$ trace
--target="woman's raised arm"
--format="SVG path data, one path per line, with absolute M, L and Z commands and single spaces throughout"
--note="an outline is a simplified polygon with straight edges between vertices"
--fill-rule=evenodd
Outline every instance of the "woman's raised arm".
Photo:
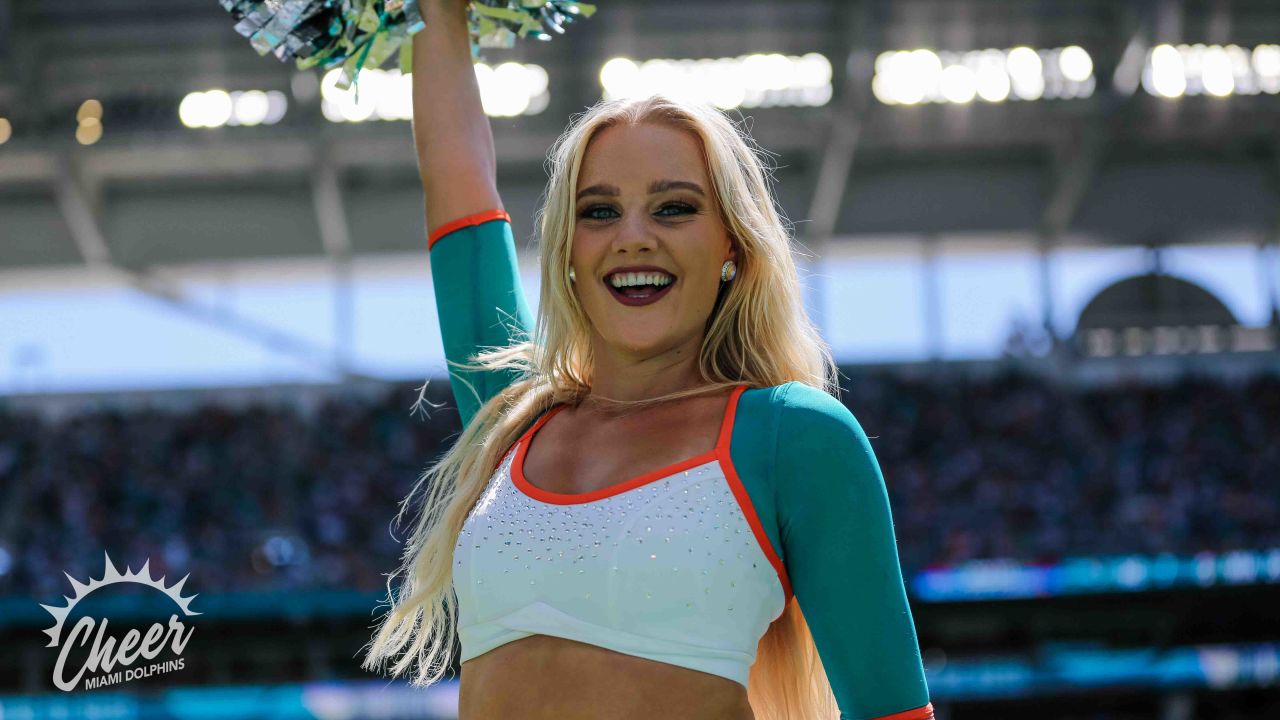
M 531 332 L 533 319 L 522 290 L 510 218 L 504 211 L 496 186 L 496 156 L 491 128 L 482 106 L 470 48 L 466 0 L 422 0 L 425 27 L 413 36 L 413 133 L 425 199 L 427 238 L 436 303 L 453 393 L 464 428 L 482 405 L 515 378 L 513 374 L 459 369 L 452 363 L 469 362 L 475 353 L 486 346 L 507 346 L 515 334 Z
M 413 130 L 421 180 L 425 193 L 428 235 L 450 221 L 482 211 L 502 208 L 496 187 L 496 157 L 491 127 L 483 109 L 472 59 L 467 23 L 467 0 L 425 0 L 421 7 L 426 27 L 412 37 Z

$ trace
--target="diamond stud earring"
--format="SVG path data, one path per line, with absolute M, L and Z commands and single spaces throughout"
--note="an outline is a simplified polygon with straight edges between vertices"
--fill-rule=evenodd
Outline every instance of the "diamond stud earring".
M 568 272 L 568 275 L 570 282 L 576 282 L 576 275 L 574 269 L 571 266 Z

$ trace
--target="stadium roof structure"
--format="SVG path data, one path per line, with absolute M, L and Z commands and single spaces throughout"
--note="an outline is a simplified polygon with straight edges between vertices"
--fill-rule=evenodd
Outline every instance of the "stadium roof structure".
M 499 188 L 523 250 L 533 247 L 535 214 L 546 182 L 546 152 L 572 117 L 602 97 L 601 69 L 611 58 L 739 58 L 755 53 L 825 57 L 831 69 L 828 102 L 797 106 L 770 102 L 728 110 L 771 156 L 775 191 L 800 243 L 813 252 L 871 237 L 970 235 L 1031 238 L 1042 248 L 1071 244 L 1277 243 L 1280 230 L 1280 5 L 1269 1 L 1081 0 L 599 0 L 597 13 L 548 43 L 520 39 L 513 49 L 485 49 L 486 61 L 536 64 L 547 71 L 548 95 L 539 113 L 490 118 L 498 148 Z M 155 271 L 164 267 L 288 258 L 346 260 L 385 253 L 425 252 L 425 220 L 409 122 L 336 122 L 326 118 L 321 73 L 255 53 L 216 0 L 69 0 L 47 3 L 0 0 L 0 117 L 8 120 L 12 136 L 0 146 L 0 274 L 101 268 L 145 292 L 182 306 L 187 301 Z M 1064 60 L 1062 48 L 1084 49 L 1086 78 L 1070 96 L 1015 97 L 974 95 L 972 71 L 960 69 L 961 89 L 932 85 L 933 100 L 889 87 L 888 52 L 950 68 L 986 51 L 1010 62 L 1013 48 L 1033 48 L 1040 62 Z M 212 88 L 267 91 L 287 99 L 288 112 L 275 124 L 187 128 L 178 116 L 184 97 Z M 1225 79 L 1276 85 L 1264 91 L 1191 92 L 1191 80 L 1162 95 L 1152 90 L 1154 50 L 1177 54 L 1174 65 L 1208 90 L 1208 69 L 1199 67 L 1205 45 L 1229 66 Z M 88 98 L 101 102 L 101 139 L 84 146 L 76 141 L 77 117 Z
M 500 188 L 521 237 L 532 238 L 532 219 L 545 183 L 544 154 L 571 116 L 600 98 L 599 67 L 610 58 L 722 58 L 752 53 L 823 54 L 832 64 L 832 99 L 822 107 L 739 107 L 758 143 L 776 156 L 776 191 L 805 245 L 893 233 L 1035 232 L 1051 243 L 1070 231 L 1103 243 L 1167 244 L 1245 232 L 1263 242 L 1276 235 L 1280 94 L 1155 98 L 1138 85 L 1149 49 L 1159 43 L 1233 43 L 1246 49 L 1280 41 L 1280 5 L 1262 0 L 1227 2 L 1119 2 L 1108 0 L 788 0 L 600 0 L 598 13 L 549 43 L 521 39 L 512 50 L 486 50 L 490 62 L 514 60 L 542 65 L 551 79 L 549 106 L 536 115 L 492 118 L 499 153 Z M 422 205 L 409 122 L 332 123 L 322 117 L 314 87 L 290 64 L 255 54 L 215 0 L 0 2 L 0 117 L 10 118 L 13 138 L 0 147 L 0 270 L 103 262 L 137 270 L 164 263 L 423 249 Z M 885 50 L 922 48 L 958 52 L 993 48 L 1073 46 L 1088 50 L 1097 84 L 1089 97 L 1016 102 L 884 104 L 871 93 L 874 59 Z M 187 92 L 210 88 L 279 90 L 291 98 L 288 115 L 276 125 L 191 129 L 179 122 L 177 108 Z M 77 107 L 91 97 L 105 107 L 102 141 L 84 147 L 74 141 Z

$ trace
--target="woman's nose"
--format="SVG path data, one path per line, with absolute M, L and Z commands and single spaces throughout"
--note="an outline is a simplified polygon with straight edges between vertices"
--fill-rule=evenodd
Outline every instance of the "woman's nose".
M 615 246 L 632 250 L 638 250 L 642 248 L 652 249 L 656 243 L 654 229 L 647 216 L 643 211 L 633 211 L 625 214 L 618 226 L 618 231 L 615 237 Z

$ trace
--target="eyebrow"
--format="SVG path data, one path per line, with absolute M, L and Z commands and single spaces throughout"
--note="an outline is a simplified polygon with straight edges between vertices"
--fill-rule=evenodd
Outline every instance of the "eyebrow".
M 703 189 L 697 183 L 680 180 L 658 180 L 651 183 L 648 188 L 650 195 L 675 189 L 686 189 L 705 196 Z M 576 199 L 580 201 L 583 197 L 591 195 L 617 196 L 621 191 L 615 186 L 607 184 L 596 184 L 578 192 Z

